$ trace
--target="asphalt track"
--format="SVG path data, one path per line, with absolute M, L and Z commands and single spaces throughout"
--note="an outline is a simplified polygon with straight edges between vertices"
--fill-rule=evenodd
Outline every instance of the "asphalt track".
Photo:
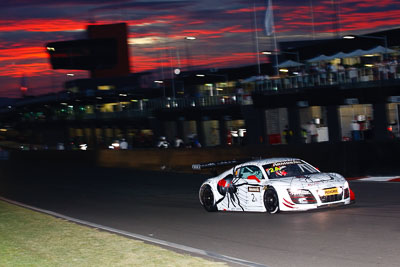
M 30 165 L 26 163 L 21 166 L 13 166 L 2 164 L 0 168 L 0 196 L 29 205 L 120 230 L 237 258 L 271 267 L 280 266 L 400 266 L 400 183 L 351 181 L 350 183 L 358 201 L 352 206 L 308 212 L 286 213 L 271 215 L 263 213 L 240 213 L 226 212 L 208 213 L 200 205 L 198 199 L 198 188 L 206 176 L 201 175 L 135 171 L 127 169 L 110 169 L 64 165 L 48 167 L 44 165 Z

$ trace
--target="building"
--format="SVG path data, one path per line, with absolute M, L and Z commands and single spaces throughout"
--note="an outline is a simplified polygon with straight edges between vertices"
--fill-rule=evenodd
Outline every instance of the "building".
M 57 94 L 22 99 L 3 107 L 1 115 L 3 126 L 7 126 L 10 131 L 1 132 L 5 138 L 26 143 L 47 145 L 53 147 L 59 142 L 76 144 L 87 143 L 91 149 L 108 147 L 114 140 L 126 139 L 131 147 L 148 147 L 154 145 L 158 137 L 165 136 L 170 140 L 179 135 L 188 144 L 195 136 L 203 146 L 217 146 L 251 144 L 283 144 L 287 143 L 355 141 L 353 127 L 357 125 L 361 140 L 385 140 L 399 136 L 400 68 L 395 59 L 399 53 L 395 50 L 386 51 L 371 50 L 382 41 L 381 35 L 367 46 L 360 46 L 373 54 L 352 54 L 357 46 L 338 45 L 348 40 L 327 40 L 281 44 L 291 52 L 296 48 L 303 62 L 325 52 L 330 58 L 295 67 L 286 67 L 279 77 L 273 77 L 274 66 L 263 64 L 261 68 L 263 75 L 257 75 L 257 65 L 230 69 L 192 70 L 180 73 L 169 79 L 157 80 L 153 73 L 126 73 L 126 61 L 122 71 L 115 72 L 115 64 L 119 64 L 120 60 L 108 60 L 110 66 L 97 73 L 98 66 L 82 65 L 93 73 L 92 78 L 68 81 L 65 85 L 65 91 Z M 345 66 L 344 70 L 311 71 L 313 67 L 329 66 Z M 386 44 L 391 44 L 384 49 L 396 48 L 400 42 L 394 37 L 385 37 Z M 59 51 L 56 45 L 49 45 L 50 53 Z M 292 134 L 289 139 L 284 133 L 287 127 Z M 107 49 L 117 43 L 107 40 Z M 323 41 L 326 50 L 320 48 Z M 113 69 L 107 74 L 107 68 Z M 108 37 L 100 34 L 100 38 Z

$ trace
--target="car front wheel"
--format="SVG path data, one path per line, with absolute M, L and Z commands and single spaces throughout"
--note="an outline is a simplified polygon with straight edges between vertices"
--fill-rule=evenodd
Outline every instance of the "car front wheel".
M 217 206 L 216 208 L 215 202 L 214 195 L 210 186 L 208 185 L 206 185 L 202 187 L 200 192 L 200 196 L 202 204 L 205 209 L 210 212 L 217 211 Z
M 273 214 L 278 213 L 279 211 L 279 201 L 278 196 L 276 192 L 273 188 L 268 188 L 264 193 L 264 204 L 266 209 L 268 213 Z

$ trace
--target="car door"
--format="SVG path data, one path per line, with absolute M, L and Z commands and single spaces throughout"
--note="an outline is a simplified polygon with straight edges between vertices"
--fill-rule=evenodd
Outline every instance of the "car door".
M 243 186 L 238 186 L 239 195 L 244 197 L 246 202 L 246 206 L 248 210 L 256 210 L 261 207 L 263 207 L 262 196 L 262 182 L 264 178 L 262 173 L 259 167 L 254 165 L 249 165 L 243 166 L 238 170 L 238 176 L 241 180 L 240 184 Z

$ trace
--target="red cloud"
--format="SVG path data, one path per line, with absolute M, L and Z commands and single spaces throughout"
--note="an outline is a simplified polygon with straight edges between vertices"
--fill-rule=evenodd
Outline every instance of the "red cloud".
M 266 10 L 266 7 L 256 7 L 255 9 L 251 8 L 243 8 L 239 9 L 231 10 L 226 11 L 225 13 L 229 14 L 246 13 L 257 11 L 262 11 Z
M 192 55 L 191 60 L 191 66 L 199 66 L 228 67 L 234 64 L 235 66 L 249 64 L 256 64 L 256 53 L 231 53 L 227 52 L 216 56 L 209 57 L 205 57 L 201 55 Z M 172 58 L 168 55 L 161 55 L 156 58 L 152 58 L 140 56 L 131 57 L 131 61 L 133 62 L 135 72 L 146 71 L 155 69 L 163 67 L 166 73 L 168 73 L 171 66 L 177 67 L 179 63 L 177 57 L 172 57 Z M 180 61 L 182 66 L 187 66 L 185 58 Z M 264 58 L 262 62 L 266 62 Z
M 383 26 L 398 26 L 400 23 L 400 10 L 389 10 L 391 11 L 381 12 L 357 13 L 350 14 L 341 16 L 341 25 L 343 30 L 350 31 L 364 30 L 366 29 L 377 28 Z
M 22 77 L 23 75 L 30 76 L 34 76 L 42 74 L 46 71 L 48 71 L 50 67 L 48 63 L 20 63 L 16 64 L 10 64 L 4 65 L 0 68 L 0 72 L 1 76 L 18 77 Z
M 87 23 L 82 21 L 75 21 L 67 19 L 59 19 L 50 21 L 45 19 L 30 19 L 26 20 L 0 20 L 0 31 L 3 32 L 26 31 L 31 32 L 46 32 L 65 31 L 69 31 L 84 30 Z
M 356 8 L 361 8 L 382 7 L 386 7 L 392 5 L 397 5 L 399 4 L 397 0 L 378 0 L 380 1 L 374 0 L 365 0 L 354 3 L 356 1 L 352 0 L 341 0 L 341 5 L 349 4 L 351 5 L 355 5 Z
M 275 27 L 277 32 L 288 32 L 298 34 L 311 31 L 313 25 L 315 32 L 321 33 L 334 31 L 332 19 L 336 15 L 338 19 L 339 31 L 355 31 L 371 29 L 379 30 L 380 27 L 395 26 L 400 25 L 400 10 L 395 8 L 382 11 L 376 9 L 381 9 L 385 7 L 394 6 L 399 6 L 398 1 L 391 0 L 377 1 L 367 0 L 355 2 L 351 0 L 342 0 L 337 15 L 331 1 L 323 1 L 318 4 L 314 4 L 313 9 L 314 21 L 311 20 L 311 9 L 307 2 L 297 7 L 280 5 L 279 11 L 275 17 Z
M 12 48 L 1 49 L 0 52 L 0 62 L 7 61 L 25 60 L 32 59 L 40 59 L 47 58 L 47 55 L 44 47 L 10 47 Z
M 213 38 L 222 37 L 224 33 L 245 33 L 255 31 L 252 29 L 244 29 L 239 25 L 235 25 L 233 26 L 225 27 L 225 28 L 209 30 L 210 29 L 201 29 L 183 30 L 182 32 L 183 34 L 196 36 L 203 35 L 210 35 L 209 38 Z
M 87 26 L 87 21 L 83 20 L 59 19 L 28 19 L 24 20 L 0 20 L 0 32 L 12 32 L 16 31 L 39 32 L 46 32 L 69 31 L 76 31 L 85 30 Z M 124 21 L 129 25 L 134 26 L 159 23 L 168 24 L 173 23 L 181 19 L 180 17 L 175 15 L 167 15 L 163 16 L 159 16 L 150 18 L 134 20 L 128 20 Z M 92 24 L 106 24 L 117 23 L 113 20 L 102 20 Z

